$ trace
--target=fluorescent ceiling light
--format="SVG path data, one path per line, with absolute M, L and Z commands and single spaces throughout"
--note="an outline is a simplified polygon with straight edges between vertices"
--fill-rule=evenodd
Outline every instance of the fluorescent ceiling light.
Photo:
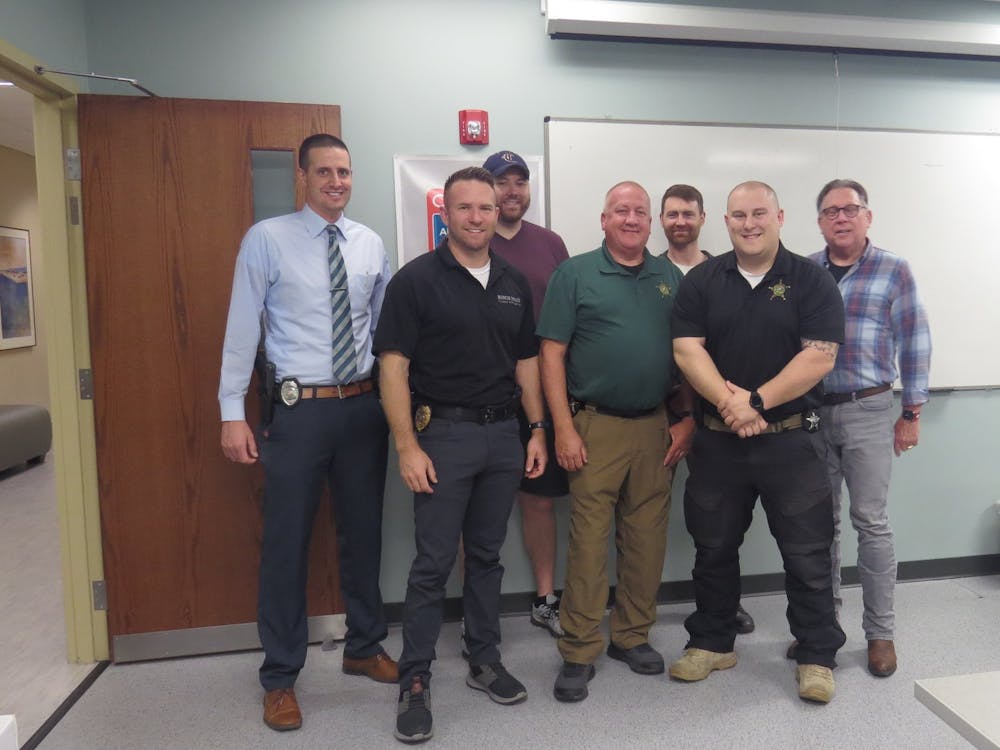
M 1000 24 L 930 21 L 911 19 L 710 7 L 665 3 L 635 2 L 628 0 L 547 0 L 547 31 L 551 36 L 618 37 L 682 41 L 834 48 L 994 57 L 1000 57 Z

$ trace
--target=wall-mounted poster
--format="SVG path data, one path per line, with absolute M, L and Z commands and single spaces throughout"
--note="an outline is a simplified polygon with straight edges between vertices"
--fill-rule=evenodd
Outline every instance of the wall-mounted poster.
M 29 234 L 27 230 L 4 227 L 0 226 L 0 350 L 33 346 L 36 342 L 34 324 Z
M 397 258 L 399 266 L 432 249 L 446 236 L 447 230 L 440 216 L 443 185 L 449 175 L 463 167 L 480 166 L 489 153 L 477 158 L 454 156 L 420 156 L 394 155 L 397 231 Z M 545 208 L 545 187 L 543 161 L 541 156 L 521 155 L 530 170 L 531 203 L 524 219 L 544 226 Z

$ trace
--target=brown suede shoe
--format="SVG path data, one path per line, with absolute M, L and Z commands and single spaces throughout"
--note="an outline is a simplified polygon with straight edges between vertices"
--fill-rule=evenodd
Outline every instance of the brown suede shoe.
M 285 689 L 277 689 L 266 692 L 264 699 L 264 709 L 263 720 L 267 726 L 277 731 L 286 731 L 300 729 L 302 722 L 302 716 L 293 689 L 287 688 Z
M 878 677 L 887 677 L 893 674 L 897 668 L 897 660 L 893 640 L 878 639 L 868 640 L 868 669 L 871 674 Z
M 370 657 L 364 658 L 350 658 L 345 655 L 343 659 L 343 672 L 350 675 L 364 675 L 377 682 L 386 683 L 398 683 L 399 679 L 398 666 L 396 662 L 383 651 Z

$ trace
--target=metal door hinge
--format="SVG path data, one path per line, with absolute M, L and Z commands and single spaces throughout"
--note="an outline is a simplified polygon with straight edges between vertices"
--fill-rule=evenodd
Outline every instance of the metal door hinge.
M 107 611 L 107 594 L 105 581 L 100 580 L 98 581 L 93 581 L 92 586 L 93 606 L 95 611 Z
M 93 400 L 94 394 L 93 377 L 91 369 L 80 369 L 78 373 L 80 400 Z

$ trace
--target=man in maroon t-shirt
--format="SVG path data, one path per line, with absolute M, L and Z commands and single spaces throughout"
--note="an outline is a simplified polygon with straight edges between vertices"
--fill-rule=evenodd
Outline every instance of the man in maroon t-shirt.
M 532 294 L 536 321 L 540 312 L 549 278 L 559 263 L 568 258 L 568 252 L 562 239 L 552 231 L 522 219 L 530 204 L 529 170 L 524 160 L 513 151 L 501 151 L 489 157 L 483 165 L 494 177 L 496 196 L 500 211 L 496 232 L 491 243 L 492 250 L 519 270 L 527 277 Z M 547 464 L 544 474 L 538 478 L 522 480 L 518 497 L 522 518 L 523 539 L 532 565 L 537 591 L 531 614 L 531 624 L 546 628 L 555 638 L 564 635 L 558 616 L 559 601 L 554 591 L 554 577 L 556 542 L 556 524 L 552 499 L 569 493 L 566 472 L 553 460 Z M 550 455 L 555 456 L 553 431 L 550 424 L 545 426 Z M 521 413 L 522 442 L 526 442 L 530 434 L 527 419 Z

